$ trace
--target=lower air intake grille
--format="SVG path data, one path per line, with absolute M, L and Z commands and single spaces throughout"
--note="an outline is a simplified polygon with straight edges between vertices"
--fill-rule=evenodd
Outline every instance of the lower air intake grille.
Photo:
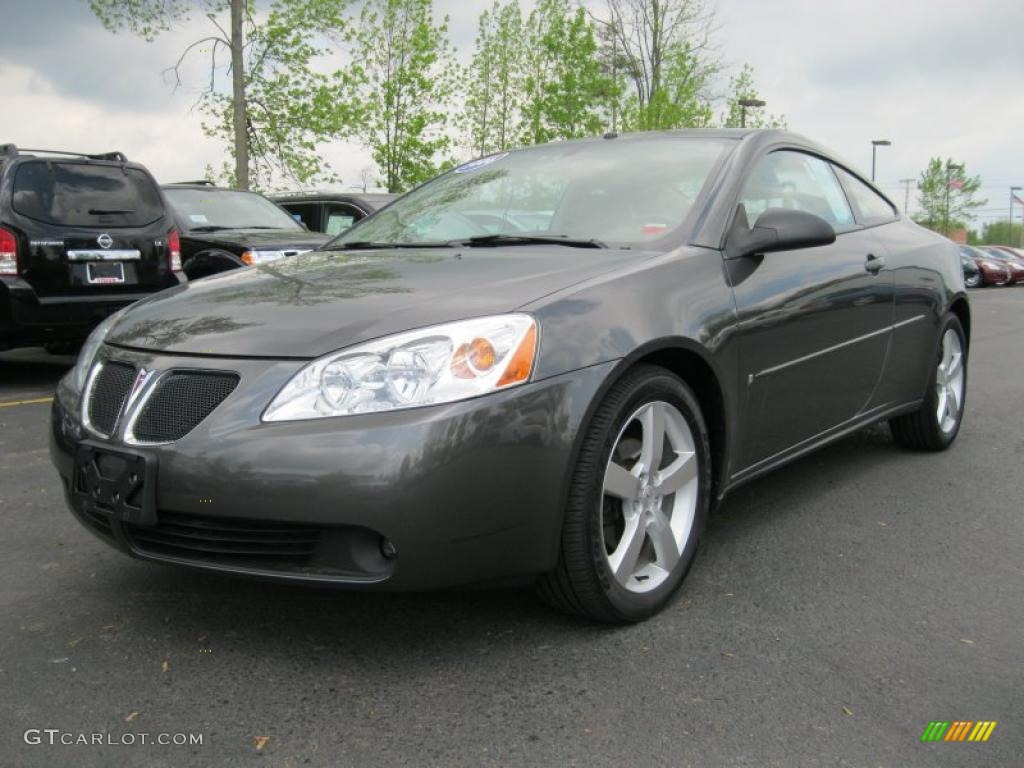
M 146 402 L 132 429 L 134 440 L 146 443 L 170 442 L 182 438 L 204 419 L 231 393 L 238 383 L 236 375 L 211 372 L 172 372 L 158 383 L 155 390 Z
M 304 566 L 309 563 L 320 540 L 322 528 L 309 525 L 201 516 L 161 511 L 159 524 L 153 527 L 141 527 L 124 524 L 124 530 L 134 547 L 144 553 L 195 561 L 206 561 L 221 565 L 282 570 Z
M 108 436 L 113 432 L 119 415 L 127 398 L 135 373 L 134 367 L 122 363 L 108 362 L 103 364 L 93 384 L 88 403 L 88 414 L 91 425 L 100 433 Z

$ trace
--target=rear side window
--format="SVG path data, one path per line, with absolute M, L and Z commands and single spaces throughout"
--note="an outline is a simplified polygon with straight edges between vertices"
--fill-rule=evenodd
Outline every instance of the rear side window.
M 837 167 L 835 169 L 851 197 L 859 223 L 867 225 L 879 224 L 894 220 L 898 214 L 893 206 L 867 185 L 851 174 L 841 168 Z
M 22 215 L 54 225 L 96 227 L 134 227 L 148 225 L 164 216 L 164 206 L 157 186 L 147 174 L 137 169 L 119 166 L 53 161 L 31 161 L 20 164 L 16 172 L 13 185 L 13 209 Z

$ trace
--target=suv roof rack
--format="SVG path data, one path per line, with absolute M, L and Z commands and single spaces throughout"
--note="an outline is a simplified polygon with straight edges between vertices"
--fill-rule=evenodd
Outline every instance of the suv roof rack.
M 203 179 L 199 180 L 192 180 L 171 182 L 167 184 L 170 186 L 177 185 L 192 185 L 209 186 L 211 187 L 216 186 L 215 182 L 207 179 Z
M 0 145 L 0 154 L 7 156 L 16 156 L 23 152 L 28 153 L 41 153 L 80 157 L 88 159 L 123 162 L 129 161 L 123 152 L 117 151 L 93 154 L 59 150 L 42 149 L 34 148 L 23 148 L 19 149 L 14 143 Z

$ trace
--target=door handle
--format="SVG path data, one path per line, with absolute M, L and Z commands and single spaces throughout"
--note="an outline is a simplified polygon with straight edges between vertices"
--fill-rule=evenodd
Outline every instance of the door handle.
M 885 265 L 885 258 L 876 256 L 873 254 L 868 254 L 865 264 L 865 270 L 872 274 L 877 274 Z

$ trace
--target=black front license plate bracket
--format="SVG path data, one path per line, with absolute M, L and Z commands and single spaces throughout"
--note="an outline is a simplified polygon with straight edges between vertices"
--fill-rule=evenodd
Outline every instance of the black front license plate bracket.
M 73 503 L 80 511 L 109 516 L 121 522 L 139 526 L 151 526 L 157 524 L 156 491 L 157 462 L 155 456 L 122 449 L 112 449 L 86 440 L 77 446 L 75 459 L 72 489 Z

